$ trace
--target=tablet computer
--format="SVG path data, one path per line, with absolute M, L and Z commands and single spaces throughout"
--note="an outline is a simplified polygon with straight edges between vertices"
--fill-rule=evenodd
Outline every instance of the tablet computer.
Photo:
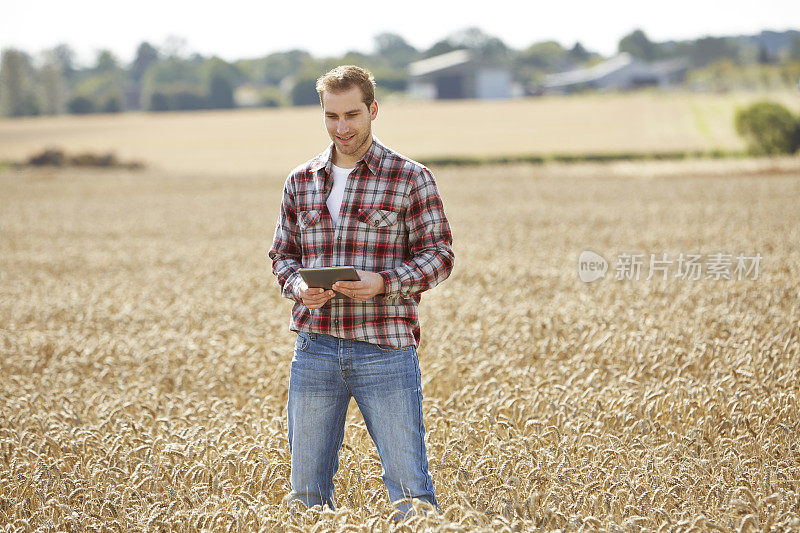
M 345 267 L 302 268 L 297 270 L 308 287 L 317 288 L 321 288 L 327 290 L 331 289 L 334 282 L 339 281 L 360 281 L 360 278 L 355 268 L 350 265 Z M 337 291 L 335 297 L 340 297 L 343 295 Z

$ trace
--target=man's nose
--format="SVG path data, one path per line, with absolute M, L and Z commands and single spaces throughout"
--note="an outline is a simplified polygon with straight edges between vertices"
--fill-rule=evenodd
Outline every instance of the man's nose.
M 349 125 L 347 121 L 345 120 L 339 120 L 337 126 L 337 133 L 345 133 L 349 131 Z

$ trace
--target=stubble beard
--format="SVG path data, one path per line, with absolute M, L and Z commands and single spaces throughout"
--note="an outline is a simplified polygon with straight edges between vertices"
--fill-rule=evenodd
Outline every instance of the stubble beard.
M 369 146 L 372 140 L 371 129 L 372 128 L 368 128 L 364 133 L 362 138 L 358 138 L 358 133 L 354 139 L 361 142 L 353 143 L 350 149 L 346 151 L 346 150 L 341 147 L 338 142 L 334 143 L 336 147 L 340 154 L 350 156 L 359 153 L 363 150 L 364 151 L 365 146 Z

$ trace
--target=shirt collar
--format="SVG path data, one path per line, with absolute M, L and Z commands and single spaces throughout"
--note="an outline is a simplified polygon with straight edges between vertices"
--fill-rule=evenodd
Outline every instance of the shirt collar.
M 370 147 L 361 159 L 373 175 L 377 175 L 382 165 L 386 148 L 380 142 L 373 134 L 373 141 Z M 326 150 L 317 156 L 311 163 L 310 170 L 314 172 L 318 172 L 324 168 L 326 174 L 330 175 L 332 167 L 332 157 L 334 144 L 330 143 Z

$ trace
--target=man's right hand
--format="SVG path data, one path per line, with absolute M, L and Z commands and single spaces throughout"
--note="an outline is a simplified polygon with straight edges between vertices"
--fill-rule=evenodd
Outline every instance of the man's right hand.
M 305 306 L 310 309 L 316 309 L 320 308 L 331 299 L 335 296 L 335 292 L 331 290 L 325 290 L 321 288 L 310 288 L 303 282 L 299 295 L 299 296 Z

